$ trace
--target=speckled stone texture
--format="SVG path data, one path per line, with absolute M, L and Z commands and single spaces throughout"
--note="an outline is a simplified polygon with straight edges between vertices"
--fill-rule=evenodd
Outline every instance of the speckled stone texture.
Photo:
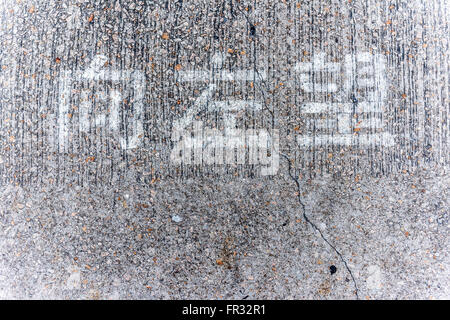
M 448 138 L 449 86 L 448 27 L 449 5 L 447 0 L 322 1 L 196 1 L 58 1 L 0 0 L 0 299 L 420 299 L 449 299 L 449 147 Z M 175 123 L 189 114 L 188 136 L 197 123 L 226 132 L 231 120 L 229 113 L 203 106 L 200 102 L 210 86 L 215 85 L 206 101 L 244 101 L 251 104 L 233 115 L 233 128 L 279 135 L 279 147 L 268 155 L 279 155 L 277 171 L 263 175 L 263 163 L 252 164 L 247 154 L 243 164 L 194 162 L 173 163 Z M 363 55 L 382 58 L 382 72 L 366 87 L 358 69 L 348 70 Z M 327 119 L 327 113 L 306 113 L 309 103 L 349 107 L 348 129 Z M 375 112 L 358 113 L 368 100 L 379 108 Z M 393 141 L 365 139 L 371 135 L 388 134 Z M 326 64 L 339 65 L 333 74 L 318 70 Z M 346 131 L 353 140 L 345 144 L 336 137 Z M 182 78 L 192 70 L 203 71 L 202 76 Z M 306 147 L 298 142 L 305 138 L 313 140 Z M 320 135 L 327 135 L 327 140 L 321 144 Z M 232 76 L 211 76 L 223 72 Z M 305 83 L 314 82 L 311 91 Z M 189 113 L 198 104 L 199 110 Z

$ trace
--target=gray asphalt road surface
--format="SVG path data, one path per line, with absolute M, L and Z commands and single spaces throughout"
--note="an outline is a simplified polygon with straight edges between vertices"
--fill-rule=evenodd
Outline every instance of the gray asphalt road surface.
M 0 0 L 0 299 L 445 299 L 449 298 L 449 90 L 449 2 L 445 0 L 340 1 L 336 0 L 293 1 L 257 0 L 78 1 Z

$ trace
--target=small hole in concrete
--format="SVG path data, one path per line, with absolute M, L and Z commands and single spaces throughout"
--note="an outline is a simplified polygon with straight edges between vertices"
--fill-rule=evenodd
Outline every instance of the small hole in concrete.
M 330 272 L 332 276 L 334 273 L 336 273 L 337 269 L 336 266 L 332 265 L 330 267 Z

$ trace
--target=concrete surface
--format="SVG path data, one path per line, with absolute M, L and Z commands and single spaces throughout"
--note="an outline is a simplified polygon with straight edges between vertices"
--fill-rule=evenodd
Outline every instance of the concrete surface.
M 273 1 L 51 1 L 0 0 L 0 187 L 0 299 L 445 299 L 449 299 L 449 147 L 448 143 L 449 81 L 448 34 L 449 2 L 444 0 L 376 1 Z M 215 130 L 215 152 L 228 143 L 231 132 L 245 132 L 245 156 L 242 164 L 235 157 L 219 162 L 205 154 L 206 140 L 196 149 L 196 125 Z M 177 146 L 192 146 L 192 157 L 178 157 Z M 362 67 L 365 58 L 375 77 L 367 78 Z M 265 142 L 250 142 L 253 133 Z M 252 163 L 250 149 L 260 152 Z M 334 109 L 331 117 L 320 108 Z M 187 136 L 194 145 L 181 144 Z

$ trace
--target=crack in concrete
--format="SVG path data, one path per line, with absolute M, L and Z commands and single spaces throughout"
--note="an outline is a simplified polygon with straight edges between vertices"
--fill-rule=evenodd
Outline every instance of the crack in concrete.
M 342 255 L 332 243 L 325 237 L 321 231 L 309 218 L 306 214 L 306 209 L 304 204 L 301 199 L 300 184 L 298 180 L 292 175 L 291 170 L 291 162 L 289 158 L 285 154 L 281 153 L 280 154 L 288 163 L 288 173 L 291 178 L 295 183 L 297 187 L 298 201 L 302 208 L 302 215 L 307 223 L 313 227 L 317 231 L 318 231 L 321 237 L 335 252 L 339 257 L 346 269 L 350 275 L 355 288 L 356 299 L 359 300 L 359 290 L 355 279 L 353 273 L 345 260 Z M 255 87 L 259 88 L 263 96 L 263 101 L 264 109 L 268 111 L 272 117 L 272 125 L 276 124 L 275 123 L 275 116 L 273 111 L 267 106 L 266 101 L 265 91 L 259 86 L 255 82 Z M 259 81 L 264 85 L 266 81 L 262 78 L 258 71 L 256 67 L 256 56 L 254 56 L 254 71 L 257 76 L 258 74 Z M 243 14 L 247 21 L 251 26 L 253 25 L 239 7 L 238 8 Z
M 317 231 L 318 231 L 321 237 L 333 250 L 337 254 L 344 265 L 346 269 L 350 275 L 355 288 L 355 295 L 357 300 L 359 300 L 359 290 L 355 279 L 353 273 L 349 267 L 343 256 L 337 248 L 325 237 L 321 231 L 309 218 L 306 214 L 306 209 L 304 204 L 301 199 L 300 184 L 298 180 L 292 175 L 291 170 L 291 162 L 288 156 L 282 153 L 279 154 L 287 160 L 288 164 L 288 173 L 291 178 L 295 183 L 297 187 L 298 201 L 302 208 L 302 215 L 305 220 L 310 225 Z M 275 116 L 273 111 L 267 106 L 266 102 L 265 91 L 259 86 L 255 82 L 255 87 L 259 88 L 263 96 L 263 101 L 264 109 L 268 111 L 272 117 L 272 125 L 276 124 L 275 123 Z M 259 81 L 264 85 L 266 81 L 262 78 L 258 71 L 256 67 L 256 56 L 254 56 L 254 71 L 257 76 L 258 74 Z M 243 14 L 247 21 L 250 26 L 254 26 L 249 20 L 248 16 L 238 7 L 239 11 Z
M 297 198 L 300 205 L 302 209 L 302 215 L 306 222 L 318 232 L 323 240 L 332 248 L 339 257 L 341 261 L 350 275 L 355 288 L 355 294 L 357 299 L 359 300 L 359 290 L 355 279 L 353 273 L 349 267 L 343 256 L 331 242 L 323 235 L 322 231 L 318 228 L 316 224 L 311 221 L 306 213 L 306 208 L 301 198 L 301 192 L 300 183 L 296 177 L 291 173 L 291 161 L 287 155 L 281 153 L 280 155 L 288 162 L 288 173 L 290 177 L 295 183 L 297 187 Z
M 344 265 L 350 276 L 354 285 L 355 290 L 354 292 L 357 300 L 359 300 L 359 290 L 354 276 L 352 271 L 341 253 L 323 234 L 321 230 L 311 221 L 306 213 L 306 208 L 300 196 L 301 192 L 300 184 L 297 178 L 294 177 L 291 172 L 291 162 L 288 156 L 282 153 L 279 154 L 287 160 L 288 164 L 288 173 L 290 177 L 295 183 L 297 187 L 297 195 L 298 201 L 302 209 L 302 215 L 306 222 L 315 230 L 319 233 L 321 237 L 325 242 L 339 257 L 341 261 Z M 275 124 L 275 117 L 274 112 L 267 106 L 265 93 L 264 89 L 255 83 L 255 87 L 261 91 L 263 98 L 263 109 L 269 112 L 272 118 L 272 126 L 276 125 Z M 265 85 L 267 91 L 267 86 L 266 82 L 259 72 L 256 66 L 256 55 L 254 55 L 253 60 L 254 73 L 258 76 L 259 80 L 263 86 Z M 247 14 L 237 5 L 237 8 L 245 18 L 251 29 L 252 36 L 255 36 L 254 25 L 250 20 Z M 269 133 L 270 137 L 272 135 Z

